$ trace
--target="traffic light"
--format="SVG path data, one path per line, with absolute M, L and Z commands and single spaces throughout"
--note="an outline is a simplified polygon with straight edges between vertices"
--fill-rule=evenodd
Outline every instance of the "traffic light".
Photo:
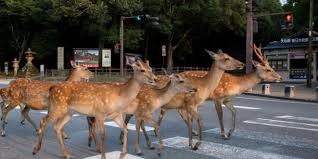
M 153 17 L 147 14 L 143 15 L 139 15 L 135 16 L 135 18 L 136 20 L 141 22 L 145 24 L 159 25 L 159 17 Z
M 120 53 L 120 44 L 118 43 L 117 42 L 114 46 L 114 52 L 115 54 Z
M 293 27 L 293 14 L 292 13 L 288 13 L 284 15 L 284 20 L 286 29 L 292 29 Z

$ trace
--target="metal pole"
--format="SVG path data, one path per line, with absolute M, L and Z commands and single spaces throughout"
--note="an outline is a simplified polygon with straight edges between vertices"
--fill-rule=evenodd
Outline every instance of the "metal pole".
M 120 51 L 120 75 L 123 76 L 123 63 L 124 59 L 123 61 L 124 55 L 124 36 L 123 38 L 124 30 L 124 18 L 122 15 L 120 18 L 120 48 L 121 46 Z
M 307 74 L 306 76 L 307 80 L 306 84 L 307 88 L 311 88 L 311 84 L 312 68 L 312 61 L 313 57 L 312 48 L 312 34 L 313 24 L 312 26 L 313 22 L 313 9 L 314 1 L 312 0 L 310 0 L 309 18 L 309 24 L 308 41 L 308 48 L 307 65 Z M 315 76 L 314 78 L 316 78 Z
M 247 18 L 246 35 L 246 73 L 248 73 L 252 71 L 252 61 L 251 61 L 253 57 L 253 48 L 252 50 L 253 42 L 253 19 L 252 4 L 252 0 L 248 0 L 247 7 Z

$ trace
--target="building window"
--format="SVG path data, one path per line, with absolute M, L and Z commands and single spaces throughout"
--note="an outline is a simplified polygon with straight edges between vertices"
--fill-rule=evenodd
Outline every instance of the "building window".
M 287 70 L 288 68 L 287 60 L 270 60 L 269 62 L 272 68 L 276 70 Z

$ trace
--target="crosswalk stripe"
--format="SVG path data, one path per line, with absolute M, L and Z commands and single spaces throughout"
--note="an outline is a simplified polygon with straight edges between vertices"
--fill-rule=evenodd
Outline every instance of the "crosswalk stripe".
M 318 118 L 314 118 L 302 117 L 298 117 L 286 115 L 282 116 L 277 116 L 274 118 L 286 119 L 290 119 L 294 120 L 305 121 L 318 122 Z
M 119 151 L 111 151 L 113 152 L 106 153 L 106 158 L 109 159 L 118 159 L 119 157 L 121 152 Z M 126 154 L 125 157 L 127 159 L 144 159 L 144 158 L 129 154 Z M 97 155 L 95 156 L 88 157 L 86 158 L 82 158 L 85 159 L 100 159 L 101 157 L 101 155 Z
M 267 159 L 271 158 L 280 159 L 296 159 L 296 158 L 289 156 L 282 155 L 274 153 L 254 150 L 244 148 L 240 147 L 223 144 L 215 143 L 206 141 L 202 141 L 202 144 L 198 150 L 194 151 L 189 148 L 188 143 L 188 138 L 177 136 L 176 137 L 168 138 L 163 140 L 163 145 L 167 147 L 178 149 L 179 149 L 190 152 L 217 158 L 228 159 L 256 159 L 254 158 L 261 159 Z M 198 140 L 194 140 L 195 142 Z
M 234 108 L 241 109 L 254 110 L 258 110 L 262 108 L 253 107 L 245 106 L 244 106 L 234 105 Z M 223 105 L 221 106 L 225 107 L 227 106 Z
M 107 122 L 105 122 L 104 125 L 109 126 L 115 127 L 119 127 L 115 122 L 111 121 Z M 128 123 L 127 126 L 128 129 L 131 130 L 136 131 L 135 124 Z M 152 131 L 155 129 L 153 127 L 145 126 L 146 131 Z M 140 131 L 142 131 L 141 128 Z
M 269 99 L 257 98 L 245 97 L 239 96 L 241 97 L 237 97 L 235 98 L 244 99 L 252 100 L 261 101 L 266 101 L 273 102 L 288 103 L 298 104 L 297 103 L 312 105 L 317 105 L 317 103 L 306 102 L 294 101 L 287 100 L 277 99 Z
M 291 124 L 302 125 L 307 126 L 318 127 L 318 125 L 316 124 L 311 124 L 298 122 L 286 121 L 279 120 L 267 119 L 261 118 L 257 118 L 258 120 L 271 122 L 272 123 L 286 123 Z
M 263 141 L 273 143 L 290 146 L 297 147 L 313 149 L 318 149 L 318 144 L 316 141 L 303 138 L 295 137 L 297 136 L 282 135 L 269 132 L 264 133 L 264 132 L 251 131 L 240 129 L 236 129 L 232 135 L 233 136 L 240 138 L 254 140 Z M 219 128 L 215 128 L 213 129 L 209 129 L 202 132 L 206 133 L 210 133 L 215 134 L 220 136 L 220 130 Z

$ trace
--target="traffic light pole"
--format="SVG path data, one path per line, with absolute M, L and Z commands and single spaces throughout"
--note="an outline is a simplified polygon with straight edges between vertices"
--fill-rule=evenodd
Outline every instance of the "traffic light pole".
M 248 73 L 252 71 L 252 61 L 251 61 L 253 57 L 253 50 L 252 45 L 253 47 L 253 19 L 252 4 L 252 0 L 248 0 L 247 7 L 247 18 L 246 35 L 246 73 Z
M 314 4 L 313 0 L 310 0 L 309 18 L 309 24 L 308 41 L 308 50 L 307 63 L 307 67 L 306 82 L 306 86 L 307 88 L 311 88 L 312 82 L 311 84 L 312 77 L 311 79 L 312 73 L 312 63 L 313 59 L 312 46 L 312 38 L 313 22 L 313 2 Z M 315 76 L 314 78 L 316 78 Z

